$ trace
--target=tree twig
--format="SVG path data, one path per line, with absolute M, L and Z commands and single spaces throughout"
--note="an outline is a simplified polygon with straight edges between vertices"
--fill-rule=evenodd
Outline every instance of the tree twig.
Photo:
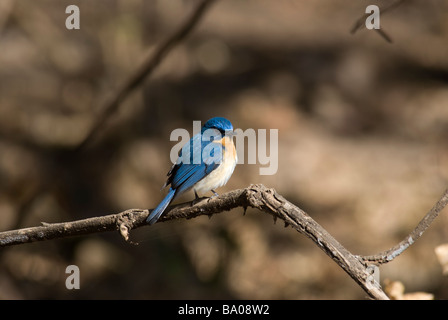
M 435 205 L 431 209 L 419 223 L 415 229 L 403 240 L 395 246 L 381 253 L 375 255 L 360 257 L 365 261 L 376 264 L 383 264 L 391 261 L 399 255 L 421 237 L 422 235 L 448 203 L 448 188 L 443 195 Z
M 365 26 L 365 19 L 370 15 L 366 13 L 356 20 L 350 31 L 352 35 Z M 387 5 L 381 8 L 380 9 L 381 14 L 385 14 L 385 13 L 394 9 L 400 5 L 407 0 L 398 0 L 398 1 L 390 3 Z M 375 29 L 376 32 L 384 39 L 388 42 L 391 43 L 393 42 L 391 38 L 384 30 L 385 29 Z

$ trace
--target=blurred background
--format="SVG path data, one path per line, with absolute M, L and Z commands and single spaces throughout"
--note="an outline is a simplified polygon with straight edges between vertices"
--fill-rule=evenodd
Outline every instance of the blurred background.
M 392 44 L 365 28 L 352 35 L 350 30 L 369 4 L 387 4 L 383 1 L 217 0 L 191 35 L 166 57 L 152 76 L 128 97 L 89 147 L 75 156 L 72 151 L 83 141 L 105 104 L 157 46 L 187 19 L 198 2 L 191 0 L 99 0 L 94 1 L 4 0 L 0 1 L 0 231 L 39 225 L 41 221 L 60 222 L 115 213 L 132 208 L 154 208 L 166 193 L 160 190 L 170 166 L 171 131 L 179 127 L 192 131 L 192 120 L 204 121 L 216 115 L 230 118 L 235 128 L 279 129 L 279 167 L 276 175 L 260 176 L 259 165 L 239 165 L 221 193 L 259 183 L 271 187 L 308 213 L 354 254 L 369 255 L 384 251 L 403 239 L 442 195 L 448 184 L 448 4 L 444 0 L 408 1 L 381 16 L 381 27 L 394 40 Z M 130 238 L 139 245 L 128 244 L 115 232 L 0 248 L 0 299 L 366 299 L 364 291 L 311 241 L 268 215 L 252 210 L 237 209 L 211 217 L 172 221 L 134 230 Z M 446 209 L 418 242 L 392 262 L 381 267 L 381 280 L 401 281 L 408 292 L 421 291 L 432 293 L 436 299 L 448 299 L 448 283 L 433 249 L 448 241 L 448 217 Z M 66 7 L 73 3 L 80 7 L 81 30 L 66 30 Z M 67 290 L 65 268 L 73 263 L 80 268 L 81 290 Z M 188 194 L 178 202 L 192 200 L 194 194 Z

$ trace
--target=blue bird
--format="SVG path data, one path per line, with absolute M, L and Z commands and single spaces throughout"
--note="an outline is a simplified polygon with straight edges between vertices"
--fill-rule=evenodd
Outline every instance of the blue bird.
M 237 155 L 233 139 L 234 132 L 233 127 L 230 121 L 222 117 L 216 117 L 207 121 L 201 129 L 201 132 L 192 137 L 189 142 L 184 145 L 180 151 L 178 159 L 167 174 L 168 178 L 162 189 L 170 185 L 168 193 L 156 208 L 151 213 L 146 221 L 152 225 L 158 220 L 168 206 L 176 197 L 193 188 L 197 200 L 199 198 L 197 193 L 205 193 L 211 190 L 216 197 L 217 194 L 215 189 L 225 185 L 230 178 L 235 168 L 237 161 Z

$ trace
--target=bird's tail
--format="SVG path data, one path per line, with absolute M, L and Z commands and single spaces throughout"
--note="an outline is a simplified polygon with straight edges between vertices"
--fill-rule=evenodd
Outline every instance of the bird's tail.
M 147 219 L 146 222 L 150 224 L 151 225 L 155 223 L 160 217 L 162 215 L 166 208 L 170 203 L 173 199 L 175 195 L 175 190 L 171 188 L 170 188 L 168 193 L 166 196 L 159 204 L 151 213 Z

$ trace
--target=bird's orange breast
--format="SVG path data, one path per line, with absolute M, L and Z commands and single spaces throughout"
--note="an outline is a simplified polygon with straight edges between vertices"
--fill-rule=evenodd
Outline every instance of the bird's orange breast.
M 224 147 L 223 154 L 223 161 L 226 161 L 226 159 L 231 160 L 235 159 L 235 161 L 237 156 L 236 151 L 236 149 L 234 144 L 232 138 L 228 137 L 229 136 L 225 136 L 221 139 L 216 141 L 212 141 L 215 143 L 218 143 L 222 145 Z

